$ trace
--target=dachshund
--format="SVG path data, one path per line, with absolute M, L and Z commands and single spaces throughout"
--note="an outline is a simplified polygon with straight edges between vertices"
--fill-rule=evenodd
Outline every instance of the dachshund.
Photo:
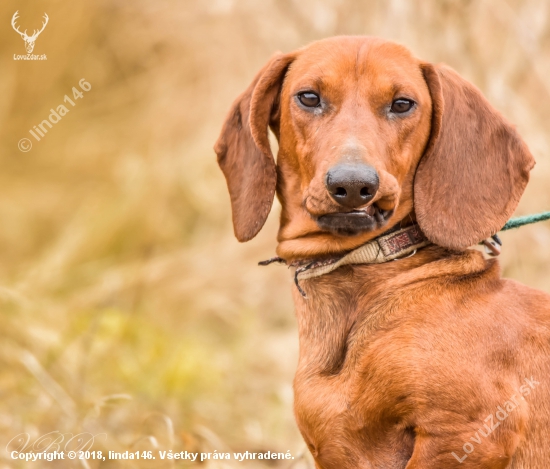
M 550 295 L 501 277 L 499 263 L 472 246 L 495 236 L 513 213 L 526 186 L 535 159 L 513 126 L 483 97 L 480 91 L 449 67 L 422 61 L 402 46 L 376 37 L 343 36 L 320 40 L 294 52 L 274 55 L 232 105 L 214 149 L 228 185 L 235 236 L 240 242 L 251 240 L 264 225 L 276 194 L 282 206 L 277 251 L 280 261 L 294 267 L 297 286 L 293 291 L 300 343 L 299 360 L 294 382 L 294 410 L 298 426 L 318 469 L 505 469 L 541 469 L 550 467 Z M 268 138 L 269 128 L 280 143 L 276 163 Z

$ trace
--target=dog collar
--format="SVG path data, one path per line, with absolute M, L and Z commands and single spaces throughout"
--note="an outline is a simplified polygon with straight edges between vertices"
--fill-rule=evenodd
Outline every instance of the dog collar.
M 318 260 L 305 260 L 294 262 L 288 266 L 296 268 L 294 280 L 297 288 L 303 297 L 308 297 L 300 286 L 299 281 L 321 276 L 331 272 L 344 265 L 359 264 L 376 264 L 407 257 L 415 254 L 416 250 L 431 244 L 417 224 L 398 230 L 392 230 L 344 255 Z M 550 211 L 527 216 L 510 219 L 500 231 L 503 231 L 550 219 Z M 496 256 L 500 254 L 502 243 L 496 234 L 479 243 L 485 246 L 486 251 L 489 255 Z M 274 262 L 287 264 L 286 260 L 276 257 L 259 263 L 259 265 L 268 265 Z
M 362 264 L 378 264 L 411 256 L 419 249 L 431 244 L 417 224 L 382 235 L 343 255 L 319 260 L 307 261 L 297 261 L 288 266 L 296 268 L 294 280 L 297 287 L 302 296 L 307 296 L 300 286 L 299 281 L 317 277 L 327 274 L 345 265 Z M 262 265 L 268 265 L 274 262 L 287 263 L 282 259 L 277 257 L 258 263 Z

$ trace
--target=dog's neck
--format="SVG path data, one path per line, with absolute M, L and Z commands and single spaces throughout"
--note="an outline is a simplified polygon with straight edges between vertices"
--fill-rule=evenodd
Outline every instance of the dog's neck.
M 413 224 L 405 228 L 398 228 L 392 229 L 348 253 L 329 257 L 324 259 L 309 261 L 304 261 L 297 263 L 296 276 L 296 284 L 303 295 L 305 295 L 299 286 L 298 281 L 325 275 L 345 265 L 368 264 L 379 264 L 413 255 L 420 249 L 430 244 L 430 242 L 421 231 L 418 225 Z
M 300 285 L 300 281 L 328 274 L 345 265 L 364 264 L 379 264 L 415 255 L 418 250 L 431 244 L 414 221 L 413 216 L 409 216 L 406 222 L 401 222 L 381 234 L 351 250 L 338 253 L 304 259 L 296 259 L 289 262 L 279 256 L 259 263 L 262 265 L 268 265 L 274 262 L 283 263 L 295 268 L 295 275 L 294 279 L 296 287 L 303 297 L 307 296 Z
M 500 275 L 497 260 L 486 260 L 480 252 L 473 250 L 468 250 L 462 253 L 453 253 L 443 248 L 433 245 L 419 251 L 415 256 L 397 261 L 374 265 L 350 265 L 342 267 L 327 275 L 302 281 L 302 287 L 307 294 L 305 299 L 295 288 L 293 293 L 300 336 L 300 369 L 308 374 L 335 375 L 352 366 L 357 358 L 355 354 L 361 347 L 357 340 L 369 341 L 377 327 L 388 320 L 400 320 L 393 314 L 407 314 L 393 304 L 400 296 L 396 294 L 397 290 L 402 294 L 405 289 L 412 288 L 423 280 L 436 277 L 443 278 L 450 274 L 463 276 L 481 272 L 490 268 L 495 269 L 495 275 Z

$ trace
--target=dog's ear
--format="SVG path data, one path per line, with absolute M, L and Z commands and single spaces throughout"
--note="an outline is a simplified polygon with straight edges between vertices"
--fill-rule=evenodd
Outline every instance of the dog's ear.
M 416 172 L 414 184 L 414 201 L 416 217 L 420 227 L 427 237 L 436 244 L 455 250 L 462 250 L 494 234 L 503 227 L 514 211 L 529 179 L 529 172 L 534 165 L 533 157 L 513 126 L 484 98 L 479 90 L 448 67 L 423 64 L 422 69 L 432 100 L 432 115 L 431 134 L 424 154 L 421 159 Z
M 277 127 L 278 123 L 273 121 L 277 116 L 278 99 L 284 76 L 288 67 L 294 58 L 292 54 L 277 54 L 262 68 L 246 91 L 239 96 L 233 104 L 214 148 L 218 158 L 218 162 L 226 178 L 231 201 L 234 230 L 236 238 L 243 243 L 255 237 L 265 223 L 272 205 L 276 188 L 276 167 L 268 138 L 268 128 L 270 124 Z

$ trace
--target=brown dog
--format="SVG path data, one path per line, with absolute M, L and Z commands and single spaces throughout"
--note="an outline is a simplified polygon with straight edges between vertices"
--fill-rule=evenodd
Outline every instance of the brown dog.
M 296 421 L 320 469 L 365 468 L 484 468 L 545 469 L 550 468 L 550 296 L 501 277 L 498 262 L 469 247 L 496 233 L 511 216 L 526 185 L 535 160 L 513 127 L 483 98 L 479 91 L 449 68 L 420 61 L 401 45 L 370 37 L 338 37 L 317 42 L 295 52 L 273 57 L 232 107 L 215 148 L 229 188 L 236 237 L 242 242 L 253 238 L 264 224 L 276 191 L 282 206 L 277 255 L 298 268 L 299 289 L 294 293 L 300 338 L 300 358 L 294 385 Z M 280 141 L 277 166 L 268 143 L 268 126 Z M 354 262 L 339 262 L 343 255 L 351 251 Z

